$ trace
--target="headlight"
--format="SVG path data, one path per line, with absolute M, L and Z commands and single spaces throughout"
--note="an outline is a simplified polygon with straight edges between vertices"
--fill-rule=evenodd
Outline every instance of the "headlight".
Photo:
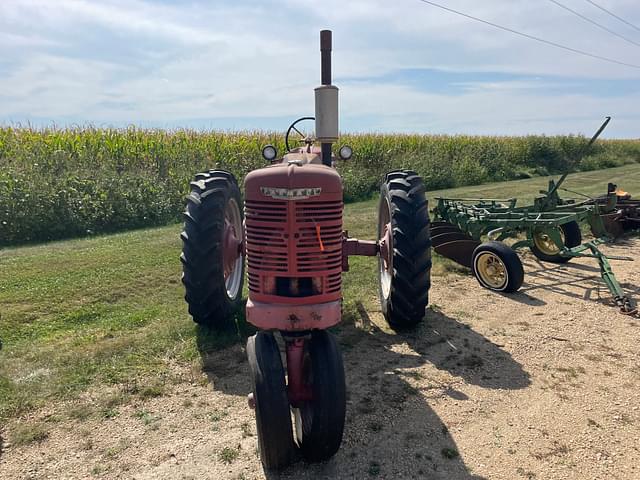
M 269 161 L 273 161 L 276 157 L 277 155 L 277 151 L 275 147 L 271 145 L 266 145 L 262 150 L 262 157 Z
M 353 153 L 352 149 L 349 145 L 345 145 L 341 147 L 339 151 L 339 155 L 341 159 L 346 160 L 350 159 Z

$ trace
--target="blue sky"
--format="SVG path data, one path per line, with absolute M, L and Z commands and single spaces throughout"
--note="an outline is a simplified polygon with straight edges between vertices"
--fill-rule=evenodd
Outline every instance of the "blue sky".
M 291 118 L 313 113 L 313 87 L 319 83 L 318 31 L 324 27 L 334 30 L 334 82 L 341 88 L 341 130 L 348 131 L 488 134 L 592 133 L 605 115 L 614 116 L 605 136 L 640 138 L 640 70 L 611 64 L 548 47 L 451 14 L 416 0 L 287 0 L 277 1 L 83 0 L 0 0 L 0 123 L 8 124 L 125 126 L 130 124 L 160 128 L 284 129 Z M 640 48 L 599 29 L 546 0 L 440 0 L 442 4 L 494 22 L 579 49 L 640 65 Z M 640 43 L 640 32 L 627 26 L 582 0 L 560 0 L 569 7 Z M 601 0 L 597 3 L 640 26 L 640 4 L 635 0 Z

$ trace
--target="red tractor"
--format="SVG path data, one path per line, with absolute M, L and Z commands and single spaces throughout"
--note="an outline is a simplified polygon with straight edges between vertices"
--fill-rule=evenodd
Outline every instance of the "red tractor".
M 307 462 L 324 461 L 336 453 L 341 443 L 346 411 L 345 375 L 339 345 L 328 329 L 341 321 L 342 272 L 348 270 L 349 255 L 379 256 L 379 294 L 383 315 L 393 328 L 409 327 L 422 321 L 428 301 L 431 261 L 428 208 L 422 179 L 414 172 L 405 170 L 388 172 L 381 187 L 377 241 L 365 241 L 348 237 L 343 228 L 343 181 L 334 166 L 337 159 L 332 155 L 332 144 L 338 140 L 338 89 L 331 84 L 331 31 L 321 31 L 322 85 L 315 89 L 315 116 L 298 119 L 288 128 L 285 138 L 287 153 L 279 159 L 273 146 L 266 146 L 261 153 L 272 164 L 247 174 L 244 183 L 244 203 L 234 175 L 217 169 L 196 175 L 187 199 L 182 256 L 185 297 L 194 321 L 206 327 L 220 328 L 232 321 L 241 302 L 245 263 L 248 267 L 247 321 L 261 330 L 247 341 L 247 353 L 253 380 L 253 391 L 248 401 L 255 409 L 260 454 L 265 469 L 280 469 L 293 461 L 299 451 Z M 315 135 L 303 135 L 297 125 L 304 120 L 315 120 Z M 290 148 L 290 134 L 300 135 L 302 146 Z M 346 145 L 339 150 L 339 157 L 346 160 L 352 152 Z

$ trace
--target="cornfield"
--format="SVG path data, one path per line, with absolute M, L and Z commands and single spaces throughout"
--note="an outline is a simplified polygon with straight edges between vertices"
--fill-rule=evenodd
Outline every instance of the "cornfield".
M 212 168 L 222 168 L 232 172 L 241 180 L 248 171 L 265 165 L 259 150 L 267 143 L 275 145 L 281 154 L 284 149 L 283 135 L 278 132 L 209 132 L 188 130 L 100 129 L 96 128 L 48 129 L 1 127 L 0 132 L 0 246 L 58 239 L 171 223 L 179 219 L 190 180 L 196 172 Z M 367 198 L 375 192 L 384 173 L 394 168 L 410 168 L 421 174 L 430 190 L 557 173 L 567 170 L 589 170 L 640 162 L 640 140 L 603 140 L 593 145 L 580 161 L 588 140 L 580 136 L 489 137 L 375 134 L 343 135 L 341 142 L 353 146 L 354 158 L 337 166 L 344 178 L 345 200 L 350 201 Z

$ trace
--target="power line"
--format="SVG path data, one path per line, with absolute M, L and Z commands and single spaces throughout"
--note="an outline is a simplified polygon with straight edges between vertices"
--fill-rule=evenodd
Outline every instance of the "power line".
M 590 0 L 584 0 L 586 1 L 592 5 L 596 7 L 610 15 L 622 22 L 635 29 L 639 31 L 640 31 L 640 27 L 637 26 L 629 22 L 623 18 L 617 15 L 603 7 L 594 2 Z
M 506 27 L 475 17 L 428 0 L 418 0 L 424 3 L 470 19 L 474 20 L 501 30 L 509 32 L 535 41 L 579 54 L 585 56 L 616 64 L 633 68 L 640 69 L 640 65 L 627 63 L 581 50 L 570 47 L 551 41 Z
M 587 17 L 565 5 L 556 0 L 548 0 L 551 2 L 575 15 L 605 31 L 630 43 L 640 47 L 640 43 L 639 43 L 624 36 L 593 20 Z

